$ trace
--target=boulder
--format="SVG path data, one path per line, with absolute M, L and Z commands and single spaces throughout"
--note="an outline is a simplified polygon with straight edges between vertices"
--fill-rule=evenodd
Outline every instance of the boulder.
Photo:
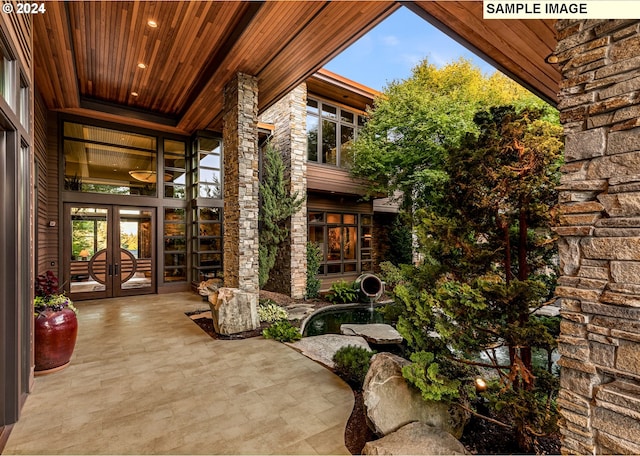
M 363 449 L 362 454 L 367 455 L 460 455 L 469 454 L 466 450 L 463 444 L 446 431 L 418 422 L 413 422 L 402 427 L 398 430 L 378 440 L 367 442 Z
M 372 357 L 370 368 L 366 376 L 363 387 L 363 396 L 368 424 L 377 435 L 384 436 L 395 431 L 409 423 L 418 421 L 449 432 L 456 438 L 460 438 L 464 428 L 470 417 L 468 413 L 455 405 L 434 401 L 425 401 L 418 390 L 408 383 L 403 376 L 401 370 L 403 366 L 410 364 L 408 360 L 389 353 L 378 353 Z
M 341 333 L 345 335 L 354 335 L 361 336 L 370 343 L 381 344 L 395 344 L 402 343 L 403 338 L 397 330 L 388 324 L 342 324 L 340 327 Z
M 220 334 L 229 335 L 257 329 L 260 325 L 257 309 L 258 299 L 258 294 L 247 292 L 234 288 L 224 288 L 224 287 L 210 293 L 208 298 L 212 314 L 215 331 Z
M 364 348 L 370 351 L 371 350 L 368 344 L 363 338 L 358 337 L 330 334 L 317 336 L 305 337 L 296 342 L 286 344 L 304 354 L 303 355 L 332 369 L 335 367 L 333 357 L 340 348 L 347 346 L 355 346 Z

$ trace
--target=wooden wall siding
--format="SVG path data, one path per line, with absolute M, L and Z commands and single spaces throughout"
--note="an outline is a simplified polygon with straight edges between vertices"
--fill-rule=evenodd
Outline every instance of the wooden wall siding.
M 36 274 L 42 273 L 47 270 L 50 260 L 46 253 L 48 225 L 48 193 L 47 170 L 47 110 L 43 98 L 36 92 L 34 103 L 34 154 L 37 165 L 37 178 L 36 187 L 37 191 L 36 195 L 37 219 L 36 233 L 38 242 L 38 249 L 35 253 L 36 270 Z
M 32 15 L 26 14 L 2 14 L 3 18 L 8 19 L 10 26 L 8 30 L 11 41 L 17 45 L 18 56 L 17 57 L 22 63 L 27 73 L 25 76 L 30 84 L 31 82 L 32 54 L 33 41 L 32 28 Z
M 307 206 L 310 211 L 316 210 L 342 212 L 353 212 L 369 214 L 373 213 L 372 201 L 364 201 L 359 197 L 344 195 L 340 196 L 332 195 L 330 196 L 325 194 L 310 192 L 307 197 Z
M 407 7 L 431 23 L 465 44 L 470 44 L 498 65 L 503 71 L 553 104 L 557 104 L 560 78 L 560 73 L 557 65 L 547 64 L 544 59 L 556 49 L 555 20 L 483 20 L 483 1 L 415 1 L 417 2 L 402 2 Z
M 318 164 L 312 162 L 308 162 L 307 167 L 307 186 L 308 190 L 312 190 L 346 194 L 361 195 L 366 192 L 366 188 L 364 184 L 353 179 L 346 170 L 334 166 Z
M 58 116 L 54 113 L 48 111 L 47 122 L 47 137 L 46 139 L 47 155 L 47 223 L 51 221 L 55 222 L 55 227 L 47 226 L 46 236 L 42 239 L 38 239 L 39 245 L 39 249 L 44 250 L 44 254 L 47 262 L 46 269 L 50 269 L 61 278 L 61 271 L 59 263 L 61 252 L 61 239 L 62 221 L 59 216 L 61 209 L 60 189 L 59 182 L 58 131 Z

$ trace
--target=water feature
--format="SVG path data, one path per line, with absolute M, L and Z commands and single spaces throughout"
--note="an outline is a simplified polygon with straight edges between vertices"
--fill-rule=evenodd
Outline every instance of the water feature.
M 340 325 L 349 324 L 392 323 L 384 319 L 382 314 L 376 311 L 376 305 L 373 300 L 368 304 L 353 304 L 332 306 L 321 309 L 310 316 L 303 324 L 302 329 L 303 337 L 327 334 L 341 334 Z

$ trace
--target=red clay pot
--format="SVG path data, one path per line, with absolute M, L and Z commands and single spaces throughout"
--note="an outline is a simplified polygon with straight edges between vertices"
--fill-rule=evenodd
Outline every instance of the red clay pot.
M 34 332 L 35 344 L 35 371 L 42 373 L 59 370 L 65 367 L 69 362 L 74 350 L 77 334 L 78 326 L 75 312 L 70 309 L 66 308 L 59 311 L 50 310 L 46 310 L 35 316 Z

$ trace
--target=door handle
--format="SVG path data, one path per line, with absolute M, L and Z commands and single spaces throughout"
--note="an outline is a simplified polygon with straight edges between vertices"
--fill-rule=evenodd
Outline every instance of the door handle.
M 113 275 L 113 267 L 110 263 L 108 266 L 108 275 L 111 276 Z
M 115 276 L 119 275 L 119 264 L 115 264 L 114 269 L 114 274 Z

